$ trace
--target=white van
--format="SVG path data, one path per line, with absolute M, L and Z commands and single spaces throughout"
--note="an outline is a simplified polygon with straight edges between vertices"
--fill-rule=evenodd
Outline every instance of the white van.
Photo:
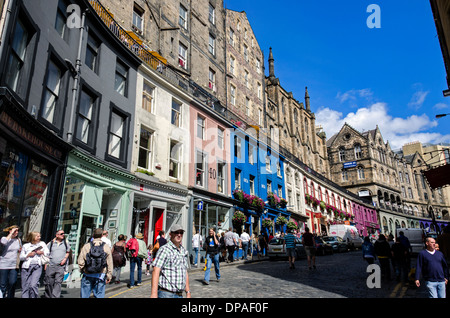
M 397 228 L 396 231 L 396 237 L 398 237 L 400 232 L 403 232 L 405 237 L 407 237 L 409 241 L 412 248 L 412 253 L 416 254 L 417 253 L 418 253 L 425 248 L 424 240 L 425 238 L 425 233 L 423 229 L 415 228 Z
M 361 248 L 363 243 L 363 239 L 359 236 L 359 233 L 356 227 L 354 226 L 342 224 L 337 224 L 339 225 L 332 225 L 330 226 L 329 235 L 332 236 L 338 236 L 344 240 L 348 245 L 351 249 L 360 248 Z

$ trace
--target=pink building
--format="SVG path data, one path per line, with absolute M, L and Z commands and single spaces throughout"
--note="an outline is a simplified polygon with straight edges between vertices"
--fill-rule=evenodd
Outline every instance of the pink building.
M 366 236 L 371 234 L 378 230 L 379 230 L 380 226 L 379 226 L 377 214 L 375 209 L 358 203 L 352 202 L 352 206 L 354 218 L 353 222 L 355 223 L 358 230 L 361 235 Z

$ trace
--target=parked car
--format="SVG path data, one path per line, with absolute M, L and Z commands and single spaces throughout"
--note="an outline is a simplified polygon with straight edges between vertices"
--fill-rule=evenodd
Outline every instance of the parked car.
M 334 252 L 347 252 L 348 250 L 348 244 L 341 238 L 337 236 L 325 236 L 324 235 L 323 240 L 328 243 L 332 246 Z
M 267 256 L 271 259 L 272 259 L 280 257 L 282 258 L 287 257 L 285 246 L 283 248 L 284 238 L 280 237 L 278 238 L 276 237 L 271 240 L 268 245 L 268 249 Z M 306 257 L 306 253 L 303 245 L 300 239 L 296 238 L 295 240 L 296 250 L 296 259 L 304 257 Z
M 315 237 L 316 247 L 317 249 L 316 254 L 318 255 L 322 255 L 333 254 L 333 249 L 332 245 L 327 242 L 324 241 L 322 237 Z

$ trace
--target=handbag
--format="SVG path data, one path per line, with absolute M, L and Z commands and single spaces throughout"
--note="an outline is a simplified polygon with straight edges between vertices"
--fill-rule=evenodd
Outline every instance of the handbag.
M 41 263 L 42 265 L 46 265 L 49 264 L 50 260 L 50 258 L 46 256 L 43 253 L 40 257 Z

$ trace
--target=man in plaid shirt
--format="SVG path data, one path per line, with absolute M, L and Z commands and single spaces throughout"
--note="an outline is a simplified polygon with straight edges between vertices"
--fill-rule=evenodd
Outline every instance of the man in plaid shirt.
M 186 297 L 190 298 L 189 280 L 187 271 L 188 265 L 187 257 L 188 253 L 186 249 L 181 244 L 184 232 L 181 226 L 177 224 L 172 226 L 170 233 L 170 240 L 163 246 L 159 249 L 153 262 L 152 284 L 151 293 L 151 298 L 182 298 L 182 292 L 186 291 Z

